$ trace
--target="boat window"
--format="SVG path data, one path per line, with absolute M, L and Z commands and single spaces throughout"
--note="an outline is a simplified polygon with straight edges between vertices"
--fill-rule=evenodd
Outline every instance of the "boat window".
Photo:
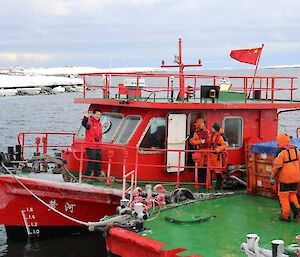
M 105 143 L 112 142 L 121 123 L 123 118 L 123 115 L 116 113 L 104 113 L 101 115 L 102 131 L 102 141 Z M 76 138 L 82 140 L 86 139 L 85 138 L 85 128 L 81 125 L 77 133 Z
M 242 143 L 243 133 L 243 121 L 241 117 L 225 117 L 224 120 L 224 132 L 228 140 L 229 149 L 236 149 L 241 147 L 243 142 Z
M 85 136 L 85 128 L 81 125 L 76 135 L 76 138 L 80 140 L 84 140 Z
M 127 144 L 131 138 L 135 131 L 137 127 L 140 122 L 141 118 L 140 116 L 128 115 L 130 116 L 127 116 L 123 125 L 119 133 L 118 134 L 116 141 L 117 144 Z
M 106 143 L 112 142 L 121 123 L 123 118 L 123 115 L 116 113 L 103 113 L 102 117 L 101 115 L 102 131 L 102 140 L 105 144 Z
M 166 119 L 164 118 L 153 118 L 149 123 L 145 134 L 140 144 L 140 148 L 165 149 L 165 137 L 166 123 Z M 143 149 L 143 152 L 147 150 Z

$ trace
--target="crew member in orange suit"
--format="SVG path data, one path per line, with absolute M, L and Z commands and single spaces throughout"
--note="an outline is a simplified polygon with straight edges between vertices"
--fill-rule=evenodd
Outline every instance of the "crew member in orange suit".
M 226 150 L 227 150 L 228 146 L 227 139 L 222 128 L 221 127 L 218 123 L 214 123 L 212 127 L 211 145 L 211 149 L 215 151 L 210 154 L 210 165 L 215 172 L 217 180 L 216 183 L 216 189 L 221 189 L 223 181 L 222 168 L 221 168 L 224 164 L 224 154 L 221 153 Z
M 278 194 L 281 207 L 281 216 L 279 219 L 282 221 L 291 222 L 290 216 L 291 208 L 295 218 L 297 221 L 299 214 L 298 210 L 300 207 L 296 193 L 298 185 L 300 181 L 300 152 L 296 148 L 296 147 L 291 145 L 290 141 L 290 137 L 286 134 L 282 134 L 277 137 L 277 141 L 279 150 L 278 154 L 273 163 L 273 168 L 272 170 L 270 184 L 274 184 L 274 179 L 277 179 L 279 183 L 278 188 Z
M 193 136 L 189 141 L 191 145 L 192 145 L 198 150 L 204 150 L 209 149 L 210 140 L 211 134 L 210 132 L 207 128 L 205 122 L 202 118 L 198 118 L 195 124 L 195 130 Z M 192 157 L 195 162 L 197 162 L 197 166 L 201 168 L 198 169 L 199 173 L 199 182 L 201 183 L 205 183 L 206 179 L 206 170 L 205 166 L 207 165 L 207 153 L 202 152 L 202 153 L 198 152 L 195 153 L 193 153 Z

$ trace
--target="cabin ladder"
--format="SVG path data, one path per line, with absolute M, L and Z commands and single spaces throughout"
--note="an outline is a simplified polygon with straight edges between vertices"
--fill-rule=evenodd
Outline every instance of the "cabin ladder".
M 134 169 L 129 172 L 126 173 L 126 161 L 128 157 L 128 153 L 129 152 L 125 151 L 123 153 L 123 165 L 122 163 L 123 169 L 123 174 L 122 191 L 122 200 L 126 199 L 125 194 L 126 196 L 126 193 L 130 192 L 130 202 L 132 201 L 133 197 L 133 190 L 136 185 L 135 179 L 136 175 L 136 170 L 134 170 Z M 126 189 L 128 177 L 130 180 L 130 184 L 128 188 L 127 187 Z
M 131 192 L 130 195 L 130 203 L 132 200 L 133 194 L 133 190 L 135 187 L 135 170 L 133 170 L 129 172 L 124 175 L 124 172 L 123 174 L 123 178 L 122 195 L 122 199 L 126 199 L 125 198 L 126 193 Z M 130 177 L 130 185 L 127 189 L 126 187 L 127 183 L 126 182 L 128 177 Z

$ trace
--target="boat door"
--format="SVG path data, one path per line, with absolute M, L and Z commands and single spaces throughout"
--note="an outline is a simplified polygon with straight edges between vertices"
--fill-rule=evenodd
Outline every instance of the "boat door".
M 178 150 L 184 150 L 185 150 L 186 142 L 186 133 L 187 115 L 185 114 L 180 113 L 178 114 L 169 114 L 168 117 L 167 150 L 167 172 L 171 173 L 172 172 L 177 172 L 178 170 L 178 166 L 181 166 L 180 171 L 182 171 L 185 169 L 183 167 L 185 164 L 186 153 L 183 151 L 180 156 L 180 164 L 179 161 L 179 154 Z M 168 151 L 170 150 L 176 150 L 178 151 Z

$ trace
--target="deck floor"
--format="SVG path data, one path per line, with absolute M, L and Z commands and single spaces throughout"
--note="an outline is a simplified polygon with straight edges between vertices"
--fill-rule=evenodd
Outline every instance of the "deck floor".
M 202 201 L 161 212 L 157 218 L 144 224 L 150 231 L 142 234 L 147 237 L 163 242 L 168 246 L 164 249 L 171 249 L 183 247 L 188 250 L 178 255 L 183 256 L 194 254 L 200 255 L 204 257 L 229 257 L 246 256 L 240 249 L 241 243 L 246 242 L 246 235 L 250 233 L 256 233 L 261 237 L 259 247 L 271 249 L 271 241 L 275 239 L 281 239 L 285 241 L 285 247 L 292 243 L 296 235 L 300 234 L 300 224 L 293 221 L 289 223 L 282 222 L 277 219 L 280 215 L 279 201 L 263 197 L 243 195 L 238 195 L 219 199 L 215 199 Z M 165 216 L 180 220 L 184 220 L 188 221 L 195 220 L 195 217 L 202 217 L 217 216 L 202 223 L 186 224 L 175 224 L 165 220 Z

